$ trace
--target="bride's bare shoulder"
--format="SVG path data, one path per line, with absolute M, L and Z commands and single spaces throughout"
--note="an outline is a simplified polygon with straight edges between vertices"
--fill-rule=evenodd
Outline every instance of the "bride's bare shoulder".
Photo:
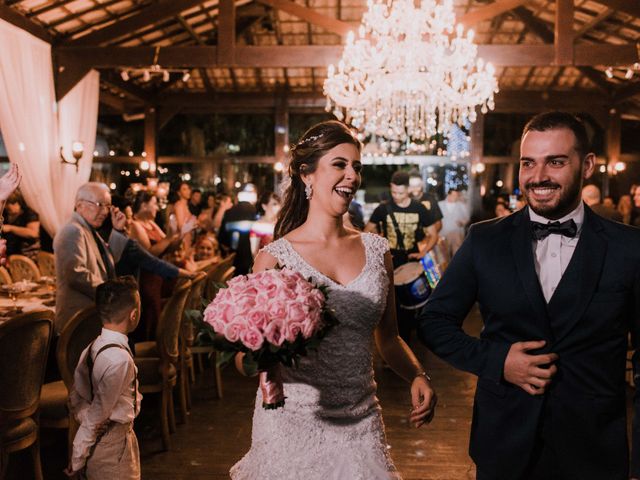
M 264 249 L 259 252 L 255 258 L 252 271 L 255 273 L 266 270 L 275 268 L 278 263 L 278 261 L 275 257 L 265 250 Z

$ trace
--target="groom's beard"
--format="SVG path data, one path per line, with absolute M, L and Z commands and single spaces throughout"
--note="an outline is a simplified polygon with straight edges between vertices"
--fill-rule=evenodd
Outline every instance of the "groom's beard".
M 538 182 L 538 183 L 531 182 L 526 184 L 523 192 L 529 206 L 533 212 L 545 218 L 555 220 L 563 217 L 575 209 L 580 200 L 582 184 L 582 171 L 578 170 L 574 176 L 570 184 L 563 189 L 561 185 L 551 181 Z M 560 189 L 560 196 L 555 204 L 536 204 L 529 195 L 532 188 L 545 188 L 543 187 Z

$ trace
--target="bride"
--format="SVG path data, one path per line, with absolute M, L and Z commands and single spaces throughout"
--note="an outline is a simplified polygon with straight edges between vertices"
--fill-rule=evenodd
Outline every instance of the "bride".
M 263 410 L 261 391 L 257 393 L 250 451 L 229 471 L 233 480 L 345 480 L 400 479 L 399 475 L 389 456 L 372 367 L 373 337 L 383 359 L 402 377 L 411 383 L 411 423 L 417 427 L 432 420 L 436 403 L 436 396 L 422 365 L 398 335 L 395 314 L 392 262 L 387 241 L 383 237 L 344 228 L 342 218 L 361 183 L 360 143 L 345 125 L 335 120 L 314 125 L 291 150 L 290 181 L 275 230 L 275 241 L 264 248 L 255 259 L 254 272 L 281 266 L 294 270 L 329 289 L 328 302 L 340 322 L 321 342 L 319 348 L 300 361 L 298 368 L 283 368 L 286 406 L 275 410 Z

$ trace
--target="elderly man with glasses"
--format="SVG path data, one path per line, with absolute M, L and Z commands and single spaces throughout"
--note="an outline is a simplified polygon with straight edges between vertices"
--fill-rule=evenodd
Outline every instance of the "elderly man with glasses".
M 120 232 L 124 227 L 126 219 L 123 213 L 112 207 L 109 188 L 104 183 L 90 182 L 80 187 L 76 195 L 75 210 L 70 220 L 55 236 L 54 243 L 57 282 L 55 330 L 58 334 L 75 313 L 84 308 L 94 304 L 95 290 L 97 286 L 116 276 L 115 265 L 127 243 L 127 237 Z M 99 235 L 97 231 L 110 214 L 114 227 L 107 244 Z

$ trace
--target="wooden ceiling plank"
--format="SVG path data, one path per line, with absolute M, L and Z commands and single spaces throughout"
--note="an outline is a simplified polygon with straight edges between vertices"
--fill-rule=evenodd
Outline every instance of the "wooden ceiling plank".
M 574 40 L 577 40 L 588 32 L 592 30 L 612 16 L 615 12 L 615 9 L 607 8 L 591 20 L 587 22 L 579 29 L 574 33 Z
M 574 53 L 573 46 L 574 36 L 573 32 L 574 10 L 573 0 L 556 0 L 555 29 L 554 39 L 555 53 L 555 65 L 563 65 L 572 64 L 574 60 Z
M 82 16 L 93 12 L 113 5 L 121 2 L 123 0 L 111 0 L 103 4 L 96 4 L 84 10 L 76 12 L 68 16 L 66 16 L 58 20 L 52 22 L 47 25 L 51 28 L 54 28 L 71 20 L 74 20 Z M 96 24 L 91 24 L 92 27 Z
M 354 27 L 350 24 L 329 16 L 320 13 L 310 8 L 298 4 L 292 1 L 286 0 L 256 0 L 277 10 L 281 10 L 287 13 L 319 27 L 329 32 L 335 33 L 342 36 L 346 36 L 349 31 L 355 31 Z
M 531 2 L 531 0 L 497 0 L 492 3 L 476 9 L 460 17 L 459 22 L 468 27 L 472 26 L 483 21 L 492 19 L 504 13 Z
M 194 41 L 199 45 L 204 45 L 205 43 L 184 18 L 180 14 L 176 18 L 183 27 L 189 34 Z M 212 85 L 207 72 L 205 68 L 201 67 L 198 70 L 201 77 L 204 85 L 207 92 L 211 93 L 215 90 Z
M 69 45 L 97 45 L 110 42 L 130 32 L 135 31 L 168 18 L 173 17 L 183 11 L 194 7 L 203 3 L 206 0 L 164 0 L 145 8 L 138 13 L 108 26 L 66 43 Z
M 9 7 L 8 5 L 0 4 L 0 18 L 25 31 L 48 43 L 53 43 L 53 36 L 43 27 L 22 15 L 16 10 Z
M 640 17 L 640 3 L 636 0 L 595 0 L 599 3 L 613 9 L 626 13 L 635 17 Z
M 614 103 L 618 104 L 627 100 L 633 97 L 640 95 L 640 81 L 636 81 L 623 87 L 616 92 L 613 97 Z
M 34 9 L 26 13 L 26 16 L 29 18 L 40 15 L 47 12 L 64 6 L 69 3 L 75 0 L 59 0 Z M 52 26 L 51 24 L 48 26 Z

